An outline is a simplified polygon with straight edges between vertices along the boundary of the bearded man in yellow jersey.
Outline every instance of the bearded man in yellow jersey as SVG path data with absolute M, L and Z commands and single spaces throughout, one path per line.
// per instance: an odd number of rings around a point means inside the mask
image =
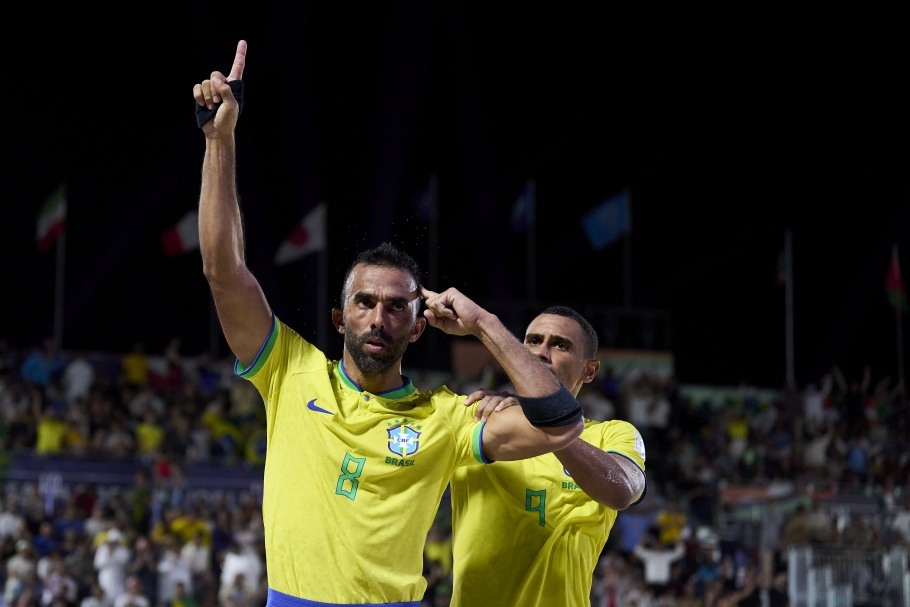
M 349 605 L 393 607 L 419 607 L 427 584 L 422 575 L 424 544 L 447 485 L 457 467 L 530 457 L 568 446 L 583 431 L 582 409 L 570 391 L 493 315 L 454 288 L 436 294 L 421 285 L 419 268 L 411 257 L 387 242 L 359 253 L 344 275 L 339 307 L 332 310 L 332 323 L 345 340 L 342 360 L 331 360 L 317 347 L 280 320 L 269 305 L 260 284 L 245 263 L 245 245 L 237 187 L 235 130 L 240 112 L 247 43 L 239 41 L 229 76 L 217 71 L 193 87 L 197 124 L 206 136 L 199 204 L 199 240 L 203 266 L 226 341 L 236 357 L 234 371 L 257 387 L 265 407 L 267 444 L 263 488 L 263 515 L 269 607 L 327 607 Z M 511 407 L 489 420 L 477 421 L 463 404 L 471 400 L 442 387 L 420 392 L 402 372 L 402 355 L 429 324 L 451 335 L 474 335 L 492 352 L 515 386 L 522 407 Z M 292 104 L 294 87 L 278 82 L 263 108 Z M 275 112 L 275 129 L 283 127 L 281 112 Z
M 582 436 L 561 449 L 529 459 L 458 468 L 451 483 L 454 558 L 452 607 L 589 607 L 594 570 L 619 511 L 641 500 L 646 490 L 645 449 L 640 433 L 628 422 L 617 420 L 601 422 L 586 420 Z M 583 316 L 567 306 L 553 306 L 540 313 L 527 327 L 523 345 L 548 366 L 574 396 L 599 372 L 597 332 Z M 471 395 L 477 398 L 474 417 L 492 420 L 520 402 L 506 394 L 479 390 Z

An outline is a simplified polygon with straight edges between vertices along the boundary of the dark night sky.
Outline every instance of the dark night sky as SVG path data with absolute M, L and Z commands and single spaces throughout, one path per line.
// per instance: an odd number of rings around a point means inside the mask
M 213 69 L 228 70 L 238 38 L 249 41 L 245 106 L 238 131 L 240 184 L 247 229 L 248 259 L 278 314 L 312 337 L 336 297 L 343 269 L 358 249 L 392 238 L 428 266 L 430 246 L 439 260 L 430 288 L 456 287 L 501 313 L 503 302 L 528 300 L 525 237 L 510 230 L 509 213 L 526 177 L 538 184 L 537 302 L 620 308 L 628 279 L 634 307 L 668 315 L 677 372 L 683 382 L 780 386 L 785 372 L 784 292 L 773 280 L 786 226 L 792 227 L 794 250 L 794 330 L 797 379 L 803 384 L 837 363 L 851 376 L 871 362 L 874 377 L 897 373 L 895 319 L 882 286 L 892 243 L 910 256 L 907 59 L 910 45 L 894 14 L 629 14 L 573 7 L 490 6 L 443 0 L 342 5 L 337 3 L 263 2 L 235 14 L 195 2 L 173 9 L 156 6 L 101 27 L 88 15 L 45 15 L 8 25 L 4 91 L 4 209 L 0 240 L 4 260 L 0 333 L 22 348 L 53 332 L 55 257 L 35 251 L 34 232 L 38 209 L 58 183 L 68 183 L 69 215 L 65 267 L 64 348 L 124 351 L 137 339 L 159 353 L 173 335 L 183 337 L 188 355 L 209 347 L 210 307 L 198 252 L 171 259 L 160 255 L 159 235 L 196 204 L 203 143 L 193 118 L 191 88 Z M 296 222 L 321 199 L 329 203 L 330 302 L 317 301 L 317 256 L 276 268 L 273 253 Z M 625 187 L 632 191 L 631 274 L 625 275 L 623 246 L 592 250 L 579 227 L 581 214 Z M 439 175 L 440 235 L 434 242 L 407 202 L 433 171 Z

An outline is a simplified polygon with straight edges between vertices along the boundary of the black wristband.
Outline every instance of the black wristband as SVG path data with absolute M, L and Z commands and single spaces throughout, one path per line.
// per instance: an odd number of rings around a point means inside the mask
M 516 397 L 520 404 L 525 416 L 532 425 L 540 427 L 551 427 L 568 425 L 575 422 L 582 417 L 583 413 L 581 405 L 562 383 L 559 390 L 553 394 L 543 397 L 526 397 L 520 396 Z
M 214 108 L 209 110 L 207 106 L 194 103 L 196 119 L 198 127 L 200 128 L 214 117 L 221 103 L 214 104 Z M 238 116 L 243 108 L 243 80 L 234 80 L 228 83 L 238 104 Z

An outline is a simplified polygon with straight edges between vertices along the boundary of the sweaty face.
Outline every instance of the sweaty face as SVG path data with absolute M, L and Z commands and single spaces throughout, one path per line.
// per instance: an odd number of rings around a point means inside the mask
M 567 317 L 549 314 L 541 314 L 530 323 L 526 331 L 524 345 L 547 364 L 558 378 L 574 395 L 585 380 L 585 374 L 589 361 L 585 353 L 584 333 L 576 321 Z
M 417 322 L 418 292 L 415 280 L 407 273 L 395 268 L 359 265 L 352 272 L 344 305 L 345 347 L 358 367 L 365 373 L 379 374 L 399 363 L 412 339 L 417 339 L 414 330 Z

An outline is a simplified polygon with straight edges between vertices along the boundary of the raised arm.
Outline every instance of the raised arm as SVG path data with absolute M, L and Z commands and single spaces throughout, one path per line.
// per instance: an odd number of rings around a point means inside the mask
M 620 454 L 603 451 L 579 437 L 566 447 L 553 452 L 585 493 L 597 502 L 618 511 L 623 510 L 635 503 L 642 497 L 646 489 L 646 478 L 644 473 L 634 462 Z M 520 403 L 510 392 L 479 389 L 469 394 L 465 402 L 466 406 L 475 404 L 475 419 L 487 420 L 500 416 L 507 410 Z
M 486 457 L 493 460 L 512 460 L 528 458 L 565 447 L 584 430 L 580 404 L 552 372 L 520 342 L 496 316 L 481 307 L 453 287 L 437 294 L 422 287 L 421 294 L 425 299 L 426 307 L 424 314 L 430 325 L 453 335 L 474 335 L 489 349 L 510 379 L 522 407 L 510 407 L 487 419 L 483 435 L 483 450 Z
M 197 104 L 215 111 L 214 116 L 201 126 L 206 141 L 199 204 L 199 237 L 204 273 L 210 287 L 222 329 L 229 347 L 240 362 L 246 366 L 253 361 L 271 328 L 272 313 L 261 287 L 246 265 L 243 226 L 236 181 L 236 153 L 235 134 L 240 108 L 229 82 L 241 82 L 246 59 L 247 43 L 241 39 L 238 45 L 230 73 L 226 78 L 220 71 L 213 71 L 209 78 L 194 86 L 193 93 Z

